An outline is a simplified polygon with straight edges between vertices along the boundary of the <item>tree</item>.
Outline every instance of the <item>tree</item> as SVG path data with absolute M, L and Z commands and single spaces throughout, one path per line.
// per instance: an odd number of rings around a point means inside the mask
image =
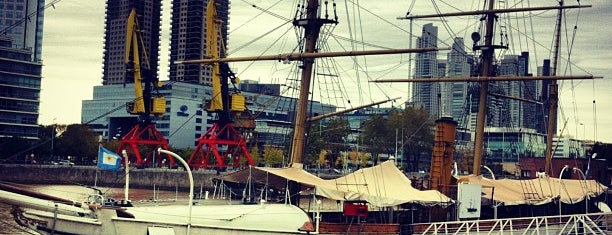
M 316 164 L 319 160 L 320 153 L 324 148 L 325 139 L 320 129 L 322 129 L 322 125 L 320 121 L 315 121 L 317 122 L 312 123 L 309 128 L 309 132 L 306 137 L 306 142 L 304 148 L 305 153 L 302 159 L 302 163 L 306 165 L 312 164 Z M 289 143 L 285 146 L 291 147 L 291 143 Z M 294 136 L 292 132 L 290 136 Z
M 106 148 L 107 149 L 114 151 L 117 151 L 117 148 L 118 150 L 121 143 L 120 140 L 116 139 L 110 139 L 112 140 L 104 141 L 103 140 L 102 146 Z M 121 153 L 117 153 L 120 154 L 121 156 Z
M 53 125 L 47 125 L 49 126 L 40 125 L 38 131 L 38 147 L 34 151 L 38 159 L 38 160 L 47 159 L 51 159 L 52 151 L 52 147 L 54 153 L 54 147 L 55 141 L 52 142 L 51 140 L 53 135 L 53 139 L 55 140 L 56 131 L 53 129 L 57 126 Z
M 359 151 L 351 150 L 353 151 L 349 152 L 349 156 L 348 156 L 350 161 L 353 165 L 358 167 L 358 168 L 367 166 L 367 163 L 370 159 L 370 155 L 367 153 Z
M 270 167 L 275 166 L 279 166 L 283 161 L 283 151 L 280 149 L 269 146 L 265 146 L 264 149 L 263 157 L 264 159 L 265 165 Z
M 429 159 L 424 161 L 427 162 L 431 158 L 434 141 L 434 121 L 429 114 L 422 108 L 407 107 L 403 112 L 403 138 L 404 142 L 402 143 L 403 149 L 408 161 L 410 171 L 417 171 L 423 167 L 422 156 L 429 156 Z
M 387 119 L 380 114 L 376 114 L 366 121 L 363 127 L 363 131 L 360 138 L 363 139 L 368 152 L 372 153 L 372 155 L 376 156 L 381 153 L 389 153 L 394 151 L 395 146 L 393 143 L 395 140 L 395 136 L 388 135 L 390 132 L 389 127 L 387 124 Z
M 364 167 L 368 166 L 368 162 L 370 161 L 371 157 L 372 156 L 368 153 L 365 153 L 360 155 L 360 159 L 359 159 L 362 166 Z
M 34 152 L 32 151 L 27 151 L 32 145 L 32 141 L 24 138 L 14 136 L 12 137 L 4 137 L 0 138 L 0 159 L 1 157 L 0 163 L 25 163 L 25 155 L 28 155 Z
M 327 160 L 326 162 L 327 156 L 327 151 L 323 149 L 322 149 L 319 154 L 318 156 L 317 163 L 321 165 L 326 166 L 327 164 Z
M 318 121 L 314 122 L 310 125 L 306 143 L 304 147 L 305 151 L 305 155 L 302 161 L 305 164 L 313 164 L 320 163 L 318 159 L 322 150 L 326 150 L 326 156 L 331 164 L 335 163 L 339 154 L 343 149 L 347 138 L 351 131 L 348 120 L 344 118 L 336 118 L 332 119 L 329 119 L 325 121 Z
M 343 118 L 335 118 L 329 120 L 326 122 L 319 125 L 318 131 L 311 131 L 311 135 L 320 135 L 318 140 L 321 148 L 317 151 L 324 149 L 328 152 L 326 156 L 331 164 L 335 164 L 338 160 L 341 151 L 346 149 L 346 140 L 351 130 L 347 119 Z M 330 167 L 334 167 L 333 165 Z
M 188 162 L 190 157 L 193 153 L 194 149 L 190 148 L 184 148 L 180 149 L 170 145 L 168 150 L 175 153 L 181 157 L 185 162 Z M 154 166 L 163 167 L 170 166 L 171 168 L 170 163 L 168 157 L 174 157 L 164 154 L 159 154 L 161 155 L 156 155 L 162 158 L 156 159 L 155 160 Z M 177 166 L 183 166 L 178 160 L 174 159 L 176 161 L 174 161 Z M 157 150 L 152 150 L 156 153 L 157 153 Z
M 401 111 L 392 111 L 388 113 L 387 117 L 380 115 L 374 115 L 364 124 L 364 130 L 361 134 L 368 151 L 375 156 L 382 154 L 391 154 L 395 152 L 396 146 L 396 141 L 404 141 L 397 146 L 402 150 L 409 161 L 410 165 L 410 170 L 414 171 L 418 170 L 421 155 L 426 154 L 430 155 L 433 147 L 433 128 L 434 124 L 428 113 L 422 108 L 408 107 Z
M 363 153 L 353 150 L 351 152 L 350 150 L 348 157 L 350 161 L 350 163 L 354 165 L 358 165 L 359 163 L 359 155 Z
M 259 151 L 259 149 L 256 144 L 253 148 L 251 148 L 250 154 L 255 166 L 258 166 L 261 161 L 262 163 L 262 157 Z M 247 161 L 247 159 L 242 157 L 243 161 Z
M 98 146 L 98 135 L 90 129 L 87 125 L 79 124 L 74 124 L 67 126 L 66 130 L 57 138 L 56 145 L 56 155 L 74 156 L 76 161 L 91 163 L 97 158 Z
M 336 159 L 335 164 L 336 166 L 340 166 L 344 167 L 345 162 L 347 164 L 349 163 L 347 162 L 346 161 L 346 152 L 341 152 Z

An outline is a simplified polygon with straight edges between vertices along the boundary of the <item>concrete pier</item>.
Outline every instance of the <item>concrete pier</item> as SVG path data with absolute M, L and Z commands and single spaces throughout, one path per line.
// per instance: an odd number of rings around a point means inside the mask
M 77 166 L 43 165 L 11 164 L 0 164 L 0 181 L 28 184 L 76 184 L 93 185 L 96 178 L 96 171 L 98 172 L 97 185 L 107 187 L 123 187 L 125 180 L 125 171 L 100 170 L 95 166 Z M 147 169 L 130 169 L 130 187 L 137 188 L 150 188 L 155 185 L 161 189 L 169 189 L 173 190 L 177 187 L 182 190 L 189 188 L 189 181 L 185 169 L 149 168 Z M 206 188 L 212 187 L 212 178 L 216 176 L 216 171 L 212 170 L 199 170 L 193 172 L 194 180 L 196 186 L 202 185 Z

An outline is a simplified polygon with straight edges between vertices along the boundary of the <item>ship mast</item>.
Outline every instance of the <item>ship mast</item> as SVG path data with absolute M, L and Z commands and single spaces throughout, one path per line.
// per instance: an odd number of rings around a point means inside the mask
M 337 20 L 328 18 L 327 10 L 325 13 L 325 18 L 321 18 L 319 14 L 322 10 L 319 9 L 319 0 L 308 0 L 306 11 L 305 18 L 297 18 L 303 15 L 299 15 L 293 22 L 294 26 L 304 27 L 304 37 L 302 41 L 304 44 L 304 50 L 299 53 L 290 53 L 274 55 L 267 55 L 227 58 L 208 58 L 180 61 L 174 62 L 177 64 L 211 64 L 227 62 L 262 61 L 266 60 L 285 61 L 301 61 L 302 67 L 299 95 L 297 101 L 296 115 L 294 123 L 294 134 L 292 139 L 291 158 L 292 165 L 297 167 L 302 161 L 302 155 L 304 151 L 304 144 L 306 137 L 306 128 L 309 120 L 307 114 L 312 72 L 315 58 L 323 58 L 351 56 L 376 55 L 411 53 L 419 53 L 442 50 L 447 50 L 450 48 L 438 48 L 396 49 L 357 51 L 331 52 L 319 52 L 317 48 L 317 42 L 321 28 L 324 24 L 338 24 Z M 310 120 L 318 119 L 328 117 L 328 114 L 323 117 L 312 117 Z
M 481 14 L 486 15 L 485 34 L 485 38 L 484 45 L 476 45 L 481 36 L 477 33 L 471 34 L 475 44 L 473 49 L 482 51 L 480 69 L 481 72 L 478 78 L 442 78 L 418 79 L 380 80 L 375 82 L 447 82 L 463 80 L 464 81 L 478 81 L 480 85 L 480 89 L 477 121 L 475 133 L 475 143 L 473 167 L 473 175 L 480 175 L 484 145 L 484 134 L 486 106 L 488 93 L 488 81 L 495 81 L 537 80 L 552 80 L 550 88 L 550 105 L 548 119 L 546 165 L 546 172 L 550 174 L 550 158 L 552 154 L 552 138 L 554 125 L 553 124 L 556 119 L 557 98 L 557 90 L 556 79 L 593 79 L 593 76 L 578 76 L 560 77 L 556 76 L 556 71 L 559 44 L 560 40 L 560 24 L 561 20 L 560 16 L 563 9 L 592 7 L 588 5 L 564 6 L 562 0 L 560 0 L 560 6 L 552 7 L 517 8 L 507 9 L 494 9 L 494 0 L 488 0 L 487 10 L 428 15 L 407 16 L 399 19 L 408 19 L 427 18 Z M 526 77 L 504 77 L 496 78 L 493 70 L 494 54 L 495 49 L 507 48 L 505 46 L 493 45 L 494 25 L 497 13 L 504 13 L 530 11 L 552 10 L 550 9 L 559 9 L 559 14 L 557 21 L 554 62 L 552 70 L 552 76 Z
M 549 105 L 548 110 L 547 131 L 545 163 L 545 173 L 550 176 L 553 174 L 551 169 L 552 163 L 552 141 L 554 137 L 555 131 L 555 124 L 557 119 L 558 97 L 558 86 L 556 80 L 552 80 L 549 87 Z M 558 58 L 560 52 L 559 47 L 560 49 L 561 26 L 562 22 L 562 8 L 559 8 L 557 18 L 555 32 L 555 39 L 554 43 L 552 64 L 551 71 L 551 76 L 557 76 Z M 561 7 L 564 5 L 564 1 L 560 0 L 559 3 Z
M 485 120 L 486 104 L 488 92 L 488 81 L 480 82 L 480 89 L 477 122 L 475 137 L 475 148 L 474 152 L 473 175 L 480 175 L 480 171 L 482 159 L 482 155 L 484 144 L 484 134 Z M 487 18 L 485 32 L 485 45 L 482 49 L 482 55 L 483 59 L 481 65 L 482 67 L 480 76 L 491 77 L 493 71 L 492 66 L 494 54 L 494 48 L 492 47 L 493 37 L 493 30 L 495 17 L 495 13 L 490 13 L 485 17 Z M 489 0 L 488 10 L 491 11 L 494 9 L 494 0 Z
M 291 157 L 291 164 L 302 163 L 302 158 L 304 142 L 306 137 L 306 133 L 307 117 L 308 97 L 310 89 L 311 78 L 314 62 L 314 58 L 309 58 L 302 60 L 302 67 L 299 96 L 297 102 L 297 106 L 294 130 L 294 135 L 292 140 Z M 320 30 L 323 24 L 338 23 L 335 20 L 319 18 L 317 14 L 318 13 L 319 5 L 318 0 L 308 0 L 308 4 L 306 7 L 306 19 L 298 19 L 294 20 L 293 25 L 303 27 L 305 32 L 304 37 L 305 44 L 304 51 L 306 53 L 313 53 L 317 51 L 316 44 L 319 36 Z

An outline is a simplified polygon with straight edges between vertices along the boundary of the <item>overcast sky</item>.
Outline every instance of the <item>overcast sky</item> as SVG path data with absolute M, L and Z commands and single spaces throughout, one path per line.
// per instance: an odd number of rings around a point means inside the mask
M 63 0 L 45 11 L 43 50 L 43 75 L 39 123 L 46 125 L 54 123 L 68 124 L 80 123 L 81 101 L 92 99 L 93 86 L 100 85 L 102 81 L 103 35 L 104 25 L 105 1 Z M 577 23 L 577 34 L 570 57 L 574 66 L 570 69 L 566 66 L 568 53 L 564 51 L 558 75 L 569 74 L 583 75 L 588 73 L 605 78 L 594 81 L 566 81 L 561 84 L 561 107 L 559 117 L 559 129 L 564 129 L 563 133 L 581 138 L 594 139 L 612 143 L 612 83 L 607 76 L 612 73 L 612 46 L 608 38 L 612 31 L 608 24 L 612 21 L 612 0 L 582 0 L 580 4 L 592 4 L 593 8 L 569 11 L 567 15 L 568 32 L 564 36 L 564 47 L 573 35 L 571 29 Z M 231 12 L 229 52 L 230 56 L 247 56 L 291 52 L 295 47 L 295 31 L 281 19 L 271 16 L 251 6 L 253 4 L 287 18 L 292 18 L 295 11 L 294 1 L 262 0 L 246 1 L 232 0 Z M 395 19 L 406 14 L 412 1 L 383 0 L 379 1 L 337 1 L 337 11 L 340 23 L 331 33 L 346 38 L 353 38 L 386 48 L 409 48 L 409 21 Z M 359 69 L 367 72 L 355 72 L 355 66 L 349 58 L 338 63 L 338 73 L 342 74 L 344 100 L 333 104 L 342 107 L 354 106 L 381 100 L 385 97 L 401 97 L 401 102 L 409 99 L 408 84 L 399 83 L 387 84 L 370 84 L 367 80 L 380 79 L 406 78 L 408 74 L 408 55 L 368 57 L 367 65 L 361 65 L 367 60 L 359 57 Z M 551 55 L 542 47 L 549 47 L 552 39 L 555 11 L 534 13 L 533 21 L 513 20 L 506 28 L 533 28 L 533 35 L 539 46 L 517 31 L 509 33 L 514 48 L 506 54 L 518 54 L 523 50 L 530 50 L 531 72 L 535 74 L 536 58 L 538 65 Z M 235 63 L 231 65 L 241 78 L 263 82 L 286 83 L 288 67 L 280 62 Z M 162 33 L 159 75 L 162 80 L 168 80 L 168 63 L 170 0 L 163 0 Z M 453 35 L 466 38 L 466 44 L 470 46 L 469 34 L 478 28 L 472 17 L 446 18 Z M 418 0 L 411 12 L 417 15 L 436 13 L 430 1 Z M 451 44 L 451 34 L 440 21 L 430 21 L 439 27 L 440 48 Z M 335 37 L 330 37 L 327 42 L 330 51 L 351 50 L 351 45 Z M 453 9 L 441 1 L 436 1 L 440 10 L 446 12 L 471 9 L 470 3 Z M 425 21 L 413 21 L 413 35 L 418 36 Z M 537 1 L 537 6 L 554 5 L 556 0 Z M 376 47 L 355 45 L 355 49 L 381 49 Z M 260 35 L 262 39 L 242 48 L 247 43 Z M 526 7 L 528 1 L 518 1 L 518 7 Z M 267 36 L 261 35 L 276 28 L 280 28 Z M 568 1 L 565 5 L 576 5 L 576 1 Z M 355 7 L 354 2 L 361 2 L 361 8 Z M 439 52 L 442 58 L 447 52 Z M 512 5 L 512 1 L 505 1 Z

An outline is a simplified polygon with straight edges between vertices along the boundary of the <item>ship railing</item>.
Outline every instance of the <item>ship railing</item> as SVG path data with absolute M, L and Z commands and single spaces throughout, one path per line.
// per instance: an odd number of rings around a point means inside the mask
M 607 234 L 612 234 L 612 213 L 596 213 L 555 216 L 528 217 L 482 220 L 474 220 L 412 224 L 411 229 L 413 234 L 509 234 Z

